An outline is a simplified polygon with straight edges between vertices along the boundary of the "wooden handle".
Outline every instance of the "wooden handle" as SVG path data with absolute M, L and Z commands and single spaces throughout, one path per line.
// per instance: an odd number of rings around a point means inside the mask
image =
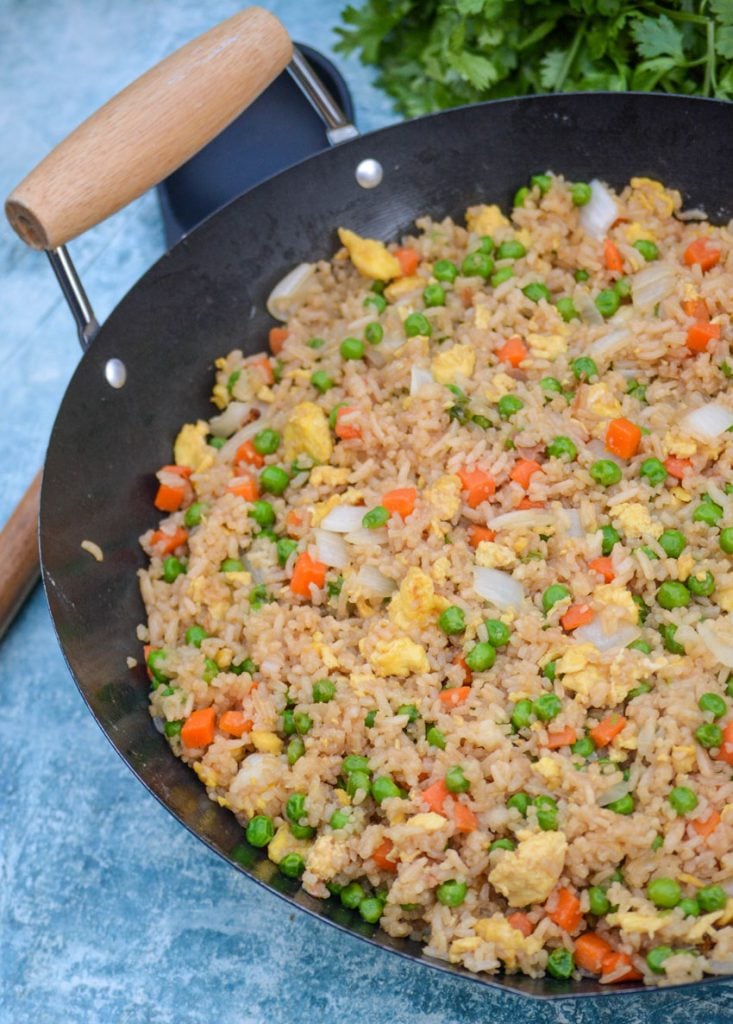
M 280 21 L 262 8 L 253 7 L 240 12 L 175 52 L 120 92 L 71 133 L 17 186 L 6 202 L 5 211 L 12 227 L 27 244 L 37 249 L 58 247 L 110 216 L 178 168 L 237 117 L 285 67 L 292 56 L 292 44 Z
M 0 564 L 3 568 L 0 578 L 0 637 L 4 634 L 38 579 L 40 571 L 38 545 L 38 515 L 42 473 L 39 471 L 0 534 Z

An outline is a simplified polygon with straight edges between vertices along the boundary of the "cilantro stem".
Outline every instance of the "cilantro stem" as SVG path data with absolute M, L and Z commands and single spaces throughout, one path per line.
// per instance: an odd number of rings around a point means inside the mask
M 704 96 L 710 96 L 712 91 L 717 89 L 715 73 L 716 56 L 715 55 L 715 25 L 714 20 L 710 18 L 707 25 L 707 56 L 704 75 L 703 92 Z
M 651 12 L 666 16 L 674 21 L 685 22 L 700 25 L 709 26 L 710 20 L 707 16 L 697 15 L 682 11 L 676 11 L 667 7 L 654 3 L 648 3 L 643 5 L 645 9 Z
M 577 53 L 579 47 L 586 30 L 586 23 L 582 21 L 576 32 L 572 43 L 567 53 L 561 70 L 557 78 L 553 91 L 558 92 L 562 91 L 563 86 L 575 60 Z

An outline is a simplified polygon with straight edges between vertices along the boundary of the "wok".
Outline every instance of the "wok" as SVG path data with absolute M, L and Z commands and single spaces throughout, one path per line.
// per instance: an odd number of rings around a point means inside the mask
M 211 802 L 194 774 L 173 756 L 148 714 L 145 667 L 128 670 L 125 658 L 141 654 L 134 630 L 144 617 L 135 571 L 145 562 L 136 538 L 154 524 L 155 469 L 169 460 L 172 442 L 181 423 L 210 416 L 209 394 L 214 358 L 237 346 L 250 353 L 263 349 L 271 320 L 264 305 L 271 288 L 295 263 L 329 257 L 337 246 L 337 224 L 383 240 L 400 236 L 420 214 L 460 216 L 467 205 L 484 201 L 509 206 L 515 189 L 534 173 L 550 169 L 578 181 L 597 176 L 618 187 L 634 175 L 652 176 L 681 191 L 687 205 L 704 208 L 712 221 L 728 221 L 733 215 L 733 192 L 727 184 L 733 160 L 733 106 L 715 101 L 650 94 L 575 94 L 504 100 L 451 110 L 352 139 L 272 177 L 212 216 L 156 263 L 118 305 L 89 346 L 71 380 L 53 429 L 44 469 L 40 511 L 40 544 L 44 584 L 58 638 L 75 681 L 102 730 L 138 779 L 197 837 L 252 879 L 307 912 L 411 959 L 496 987 L 545 998 L 639 990 L 640 985 L 602 986 L 590 979 L 578 984 L 513 976 L 481 977 L 424 956 L 416 943 L 391 938 L 338 906 L 311 898 L 243 840 L 243 831 L 230 813 Z M 54 249 L 114 211 L 180 164 L 226 124 L 287 64 L 291 50 L 285 31 L 273 17 L 254 8 L 229 20 L 137 81 L 61 145 L 13 192 L 6 209 L 17 232 L 36 248 Z M 364 160 L 379 161 L 382 183 L 366 189 L 356 179 Z M 105 559 L 98 563 L 79 547 L 86 538 L 100 545 Z M 112 359 L 124 362 L 127 382 L 121 383 L 109 367 Z M 375 185 L 374 165 L 367 165 L 367 184 Z

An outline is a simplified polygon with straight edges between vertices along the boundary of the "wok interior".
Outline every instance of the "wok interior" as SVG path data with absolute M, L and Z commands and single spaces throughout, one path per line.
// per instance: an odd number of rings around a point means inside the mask
M 460 217 L 468 204 L 496 201 L 507 210 L 516 189 L 534 173 L 550 170 L 576 181 L 597 177 L 619 188 L 633 175 L 651 176 L 682 192 L 686 207 L 702 207 L 713 222 L 727 222 L 733 215 L 733 190 L 727 185 L 733 160 L 733 107 L 720 102 L 644 94 L 585 94 L 510 100 L 455 110 L 393 127 L 316 156 L 262 184 L 213 216 L 159 261 L 118 305 L 74 374 L 53 429 L 45 468 L 41 505 L 41 546 L 46 590 L 57 633 L 77 685 L 108 738 L 141 781 L 195 834 L 257 879 L 310 911 L 381 945 L 483 983 L 538 996 L 597 994 L 611 989 L 591 980 L 573 984 L 518 975 L 479 977 L 423 956 L 417 943 L 392 939 L 348 911 L 312 898 L 279 874 L 262 852 L 247 848 L 234 815 L 211 802 L 195 775 L 171 753 L 166 740 L 156 732 L 147 709 L 148 684 L 135 631 L 144 616 L 135 571 L 145 563 L 137 538 L 155 523 L 155 470 L 170 459 L 172 442 L 182 422 L 212 415 L 209 399 L 214 358 L 237 347 L 249 354 L 264 349 L 270 321 L 264 303 L 272 287 L 294 264 L 332 255 L 338 224 L 383 240 L 397 238 L 422 214 Z M 386 172 L 379 188 L 364 191 L 354 179 L 356 164 L 368 157 L 378 159 Z M 127 386 L 116 392 L 105 383 L 104 365 L 112 357 L 122 358 L 128 370 Z M 105 559 L 99 564 L 79 547 L 85 538 L 101 545 Z M 130 654 L 142 663 L 131 672 L 125 662 Z M 614 991 L 639 990 L 627 984 Z

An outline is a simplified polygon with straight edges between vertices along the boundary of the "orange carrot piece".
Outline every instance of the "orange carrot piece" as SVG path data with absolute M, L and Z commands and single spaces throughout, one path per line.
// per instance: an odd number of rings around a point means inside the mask
M 197 748 L 209 745 L 214 740 L 216 711 L 212 706 L 193 711 L 183 724 L 180 735 L 184 746 L 191 748 Z
M 291 509 L 286 516 L 286 525 L 288 529 L 288 533 L 292 533 L 293 530 L 301 526 L 303 521 L 299 512 L 295 509 Z
M 470 470 L 464 466 L 457 473 L 461 481 L 463 489 L 467 492 L 466 502 L 470 508 L 475 508 L 482 502 L 491 498 L 495 494 L 496 488 L 494 479 L 487 471 L 477 468 Z
M 471 687 L 466 686 L 460 687 L 452 687 L 441 691 L 439 695 L 439 699 L 443 705 L 449 708 L 453 708 L 465 701 L 471 692 Z
M 696 298 L 682 302 L 682 308 L 686 315 L 691 317 L 698 321 L 707 321 L 711 318 L 706 301 L 702 298 Z
M 692 464 L 691 459 L 683 459 L 673 455 L 669 455 L 664 461 L 664 465 L 669 475 L 681 480 L 686 472 L 691 468 Z
M 414 248 L 406 247 L 401 247 L 396 250 L 394 254 L 400 263 L 402 276 L 410 276 L 416 273 L 420 260 L 419 253 Z
M 402 519 L 406 519 L 414 510 L 418 493 L 415 488 L 399 488 L 386 493 L 382 496 L 382 505 L 392 514 L 399 514 Z
M 502 362 L 507 362 L 516 368 L 529 356 L 529 351 L 519 335 L 514 335 L 507 340 L 497 351 L 497 358 Z
M 704 273 L 717 265 L 721 257 L 721 250 L 712 245 L 708 238 L 702 237 L 693 241 L 686 249 L 683 255 L 684 263 L 689 266 L 699 265 Z
M 294 566 L 290 586 L 293 593 L 304 598 L 310 598 L 311 594 L 310 588 L 313 584 L 319 589 L 324 586 L 327 566 L 311 557 L 306 550 L 299 555 Z
M 697 354 L 706 351 L 710 340 L 720 340 L 721 330 L 720 325 L 705 321 L 696 321 L 693 325 L 689 327 L 686 337 L 686 346 L 692 352 Z
M 555 732 L 548 732 L 546 745 L 544 744 L 549 750 L 558 749 L 565 746 L 569 746 L 576 742 L 577 736 L 576 730 L 570 726 L 567 726 Z
M 473 674 L 464 656 L 460 654 L 453 659 L 453 663 L 463 668 L 465 680 L 469 683 L 473 680 Z
M 256 477 L 250 473 L 245 473 L 234 482 L 229 485 L 227 489 L 229 493 L 233 493 L 247 501 L 255 501 L 259 496 L 259 486 Z
M 188 538 L 188 531 L 181 527 L 177 527 L 175 531 L 171 534 L 160 530 L 155 531 L 150 538 L 150 545 L 155 548 L 160 555 L 169 555 L 177 548 L 184 544 Z
M 611 556 L 602 556 L 589 561 L 589 568 L 601 575 L 606 583 L 612 582 L 615 577 L 615 573 Z
M 264 464 L 264 457 L 256 451 L 252 440 L 247 440 L 240 445 L 235 454 L 235 463 L 244 462 L 260 469 Z
M 464 804 L 456 801 L 453 806 L 453 817 L 457 832 L 465 834 L 470 834 L 478 829 L 478 821 L 474 812 Z
M 608 746 L 612 741 L 623 729 L 627 723 L 626 718 L 616 713 L 612 713 L 596 724 L 589 732 L 590 736 L 598 747 Z
M 284 343 L 289 334 L 288 328 L 278 327 L 272 327 L 269 332 L 268 340 L 270 349 L 274 355 L 278 355 L 282 350 Z
M 721 760 L 730 765 L 733 765 L 733 719 L 723 728 L 723 742 L 718 755 L 718 760 Z
M 175 474 L 187 480 L 191 475 L 193 471 L 191 467 L 183 465 L 174 465 L 166 465 L 161 468 L 160 472 L 165 472 Z
M 593 932 L 587 931 L 581 935 L 575 940 L 574 951 L 575 961 L 578 966 L 591 973 L 600 974 L 603 968 L 604 958 L 614 951 L 605 939 Z
M 473 548 L 477 548 L 480 543 L 484 541 L 493 541 L 496 536 L 495 531 L 489 528 L 478 525 L 471 525 L 468 529 L 468 542 Z
M 428 806 L 430 810 L 438 813 L 442 813 L 445 799 L 449 796 L 449 792 L 443 779 L 440 779 L 429 786 L 421 792 L 421 799 Z
M 355 424 L 348 422 L 342 422 L 342 417 L 355 411 L 355 407 L 343 406 L 337 410 L 336 417 L 336 424 L 334 430 L 337 437 L 342 440 L 349 440 L 362 437 L 360 428 Z
M 150 644 L 145 644 L 143 647 L 145 665 L 148 678 L 152 681 L 154 677 L 150 668 L 147 663 L 148 662 L 148 658 L 154 647 Z
M 234 710 L 228 710 L 220 716 L 218 724 L 220 730 L 234 737 L 238 738 L 252 730 L 254 724 L 252 720 L 246 718 L 242 711 Z
M 621 458 L 628 459 L 637 453 L 642 435 L 640 428 L 626 418 L 616 418 L 609 423 L 606 433 L 605 444 L 608 451 Z
M 251 359 L 249 363 L 249 367 L 259 369 L 266 382 L 270 384 L 274 382 L 274 374 L 271 362 L 267 355 L 263 353 Z
M 534 460 L 528 459 L 519 459 L 515 464 L 510 474 L 510 479 L 520 485 L 526 490 L 529 488 L 532 475 L 537 472 L 542 470 L 541 465 Z
M 586 603 L 580 603 L 569 607 L 565 614 L 561 616 L 560 621 L 563 628 L 567 631 L 571 631 L 579 627 L 590 623 L 594 617 L 593 609 Z
M 157 491 L 154 501 L 154 506 L 161 511 L 168 512 L 178 511 L 183 503 L 185 492 L 184 487 L 173 487 L 166 484 L 160 484 Z
M 626 952 L 612 951 L 604 956 L 601 965 L 601 973 L 603 977 L 611 974 L 615 974 L 620 967 L 627 966 L 627 970 L 614 979 L 619 982 L 637 980 L 641 980 L 642 974 L 634 966 L 630 957 Z
M 534 929 L 534 926 L 527 914 L 520 911 L 516 911 L 507 916 L 507 921 L 512 927 L 521 932 L 524 937 L 531 935 Z
M 695 832 L 702 837 L 706 838 L 712 834 L 720 823 L 721 819 L 721 815 L 716 811 L 712 811 L 710 815 L 705 819 L 695 819 L 690 823 Z
M 394 845 L 391 839 L 385 838 L 383 842 L 373 851 L 372 858 L 380 869 L 394 873 L 398 870 L 398 865 L 395 861 L 389 859 L 389 854 L 392 850 Z
M 461 301 L 465 309 L 467 309 L 473 306 L 474 293 L 472 289 L 468 287 L 464 287 L 460 294 Z
M 518 510 L 539 509 L 545 507 L 545 503 L 540 501 L 534 501 L 524 496 L 516 505 L 514 509 Z
M 604 242 L 603 254 L 604 256 L 604 264 L 606 269 L 613 272 L 623 272 L 623 258 L 621 253 L 613 241 L 607 238 Z
M 567 888 L 560 888 L 557 892 L 554 909 L 547 914 L 551 920 L 565 931 L 570 932 L 576 931 L 584 917 L 580 909 L 580 901 L 576 894 Z

